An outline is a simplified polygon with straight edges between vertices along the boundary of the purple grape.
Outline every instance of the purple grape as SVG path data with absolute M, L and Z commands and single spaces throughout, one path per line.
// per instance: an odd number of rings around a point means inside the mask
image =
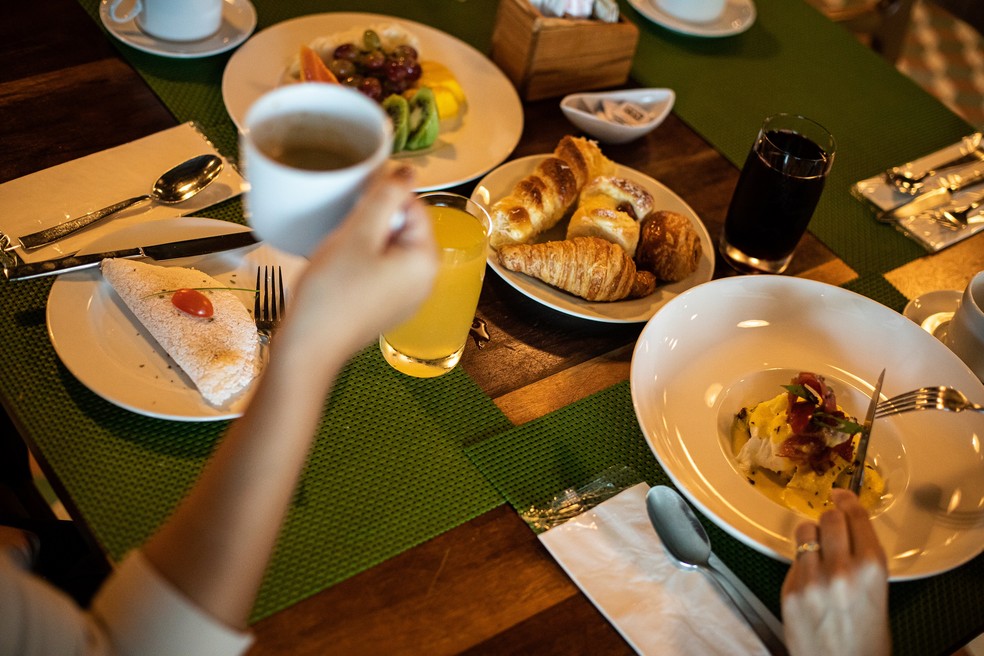
M 380 101 L 382 98 L 383 89 L 382 85 L 378 79 L 374 77 L 365 77 L 359 87 L 358 87 L 361 92 L 373 100 Z
M 391 54 L 397 58 L 403 59 L 410 63 L 416 62 L 418 58 L 418 54 L 414 47 L 404 44 L 395 47 Z
M 385 53 L 381 50 L 374 50 L 363 54 L 359 59 L 359 62 L 362 67 L 368 71 L 379 71 L 383 69 L 387 60 Z
M 413 62 L 407 66 L 407 72 L 406 79 L 411 82 L 419 80 L 422 74 L 422 69 L 421 65 L 417 62 Z
M 385 66 L 385 72 L 386 78 L 393 82 L 400 82 L 407 78 L 407 69 L 404 63 L 396 59 L 387 59 Z
M 358 58 L 360 53 L 355 44 L 347 43 L 339 46 L 334 50 L 333 57 L 335 59 L 340 59 L 354 62 Z

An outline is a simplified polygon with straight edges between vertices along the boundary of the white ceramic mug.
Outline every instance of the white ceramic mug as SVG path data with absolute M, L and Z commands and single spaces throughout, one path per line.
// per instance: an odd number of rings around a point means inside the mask
M 379 104 L 354 89 L 335 84 L 299 83 L 281 87 L 261 96 L 247 112 L 240 141 L 240 153 L 249 188 L 245 196 L 246 218 L 261 238 L 280 249 L 305 256 L 349 213 L 369 176 L 388 159 L 392 146 L 392 129 L 390 120 Z
M 126 0 L 112 0 L 108 13 L 111 19 L 119 23 L 125 23 L 135 19 L 140 29 L 150 35 L 161 39 L 173 41 L 195 41 L 207 38 L 219 30 L 222 20 L 223 0 L 135 0 L 130 10 L 121 17 L 118 12 Z
M 984 270 L 973 277 L 961 297 L 959 305 L 948 326 L 944 341 L 949 348 L 984 382 Z
M 664 11 L 675 17 L 688 22 L 705 23 L 715 20 L 721 16 L 726 6 L 726 0 L 656 0 L 656 4 Z

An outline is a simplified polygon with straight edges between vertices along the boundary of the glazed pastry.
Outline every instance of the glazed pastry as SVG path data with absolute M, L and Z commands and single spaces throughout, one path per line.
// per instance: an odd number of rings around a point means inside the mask
M 491 210 L 492 231 L 490 237 L 490 245 L 495 249 L 507 244 L 526 243 L 536 235 L 554 226 L 569 210 L 586 182 L 595 177 L 612 173 L 615 167 L 614 163 L 603 155 L 595 142 L 587 139 L 565 136 L 558 144 L 553 154 L 538 164 L 534 171 L 516 184 L 511 194 L 495 203 Z
M 634 182 L 623 178 L 612 176 L 598 176 L 589 182 L 582 191 L 579 200 L 579 206 L 598 205 L 611 207 L 627 213 L 635 220 L 639 220 L 650 214 L 654 208 L 654 200 L 650 193 Z
M 684 279 L 696 270 L 702 251 L 699 236 L 688 218 L 675 212 L 665 211 L 657 211 L 644 219 L 641 224 L 639 244 L 636 251 L 635 260 L 639 269 L 652 272 L 660 281 L 676 282 Z
M 622 247 L 630 257 L 634 256 L 640 235 L 640 227 L 638 222 L 625 212 L 606 207 L 579 207 L 575 212 L 568 225 L 566 239 L 570 240 L 579 237 L 596 237 L 604 239 Z
M 635 295 L 642 296 L 651 293 L 655 288 L 655 278 L 650 274 L 637 272 L 634 262 L 621 247 L 598 237 L 581 237 L 571 240 L 555 241 L 538 244 L 520 244 L 503 246 L 498 253 L 499 261 L 505 268 L 532 276 L 560 289 L 590 301 L 616 301 Z
M 630 256 L 634 256 L 639 238 L 639 227 L 637 217 L 645 216 L 652 210 L 653 204 L 652 196 L 638 185 L 626 179 L 610 176 L 599 176 L 590 181 L 581 192 L 578 207 L 569 223 L 566 238 L 571 239 L 580 236 L 594 236 L 602 238 L 622 246 Z

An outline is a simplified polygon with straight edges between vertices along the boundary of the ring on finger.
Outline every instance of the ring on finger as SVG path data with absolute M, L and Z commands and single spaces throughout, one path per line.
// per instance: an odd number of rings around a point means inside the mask
M 796 548 L 796 555 L 799 556 L 805 553 L 817 553 L 821 550 L 820 544 L 816 541 L 811 541 L 800 543 Z

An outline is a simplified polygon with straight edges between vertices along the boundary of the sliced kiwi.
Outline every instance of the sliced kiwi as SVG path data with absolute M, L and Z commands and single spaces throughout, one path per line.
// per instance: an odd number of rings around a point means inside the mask
M 389 116 L 393 125 L 393 143 L 392 152 L 395 153 L 401 152 L 406 146 L 409 134 L 410 134 L 409 121 L 410 112 L 409 104 L 405 98 L 397 94 L 392 94 L 383 101 L 382 106 Z
M 409 102 L 409 136 L 405 146 L 407 150 L 418 150 L 431 146 L 437 138 L 440 127 L 440 122 L 435 98 L 431 89 L 427 87 L 420 87 Z

